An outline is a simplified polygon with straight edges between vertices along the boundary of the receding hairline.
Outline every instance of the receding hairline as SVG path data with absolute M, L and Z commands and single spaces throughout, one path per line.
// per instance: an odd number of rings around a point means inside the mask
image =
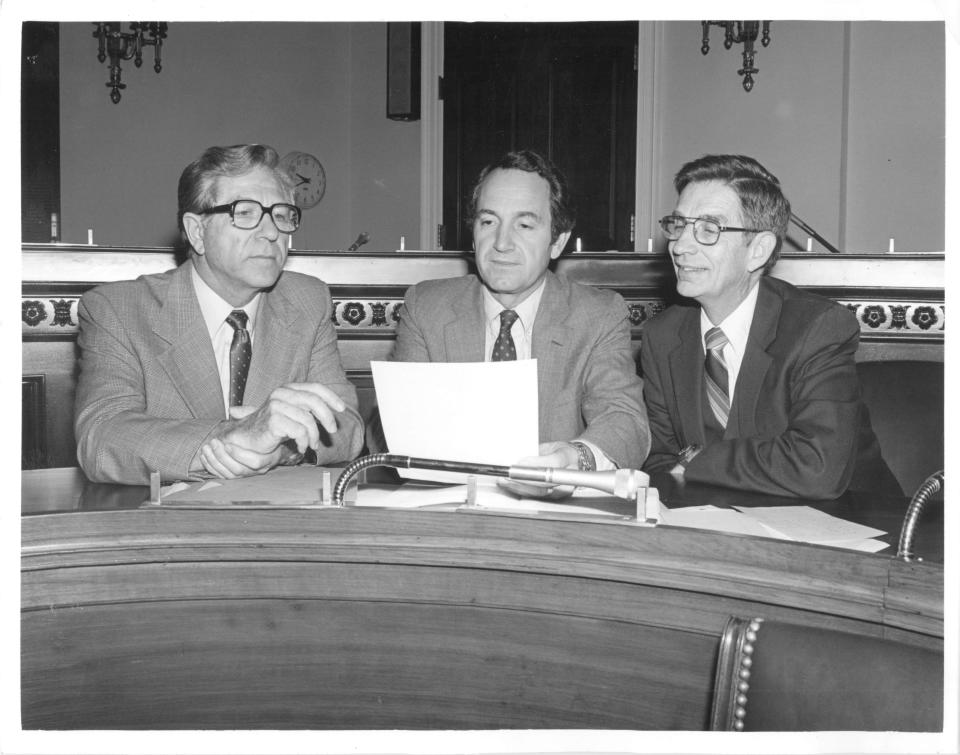
M 490 214 L 500 217 L 499 213 L 491 209 L 482 206 L 481 201 L 484 191 L 490 179 L 497 173 L 509 174 L 514 173 L 534 176 L 541 181 L 546 191 L 545 202 L 547 215 L 546 217 L 533 210 L 525 209 L 513 214 L 516 216 L 533 218 L 540 222 L 552 223 L 552 207 L 551 203 L 552 191 L 550 183 L 546 178 L 535 171 L 529 171 L 518 168 L 507 168 L 497 167 L 489 172 L 479 184 L 477 188 L 476 205 L 474 214 L 475 218 L 484 213 Z
M 248 170 L 241 173 L 215 173 L 209 177 L 209 195 L 213 203 L 218 205 L 222 200 L 219 195 L 219 191 L 222 181 L 244 178 L 259 171 L 268 173 L 284 198 L 292 201 L 294 194 L 293 190 L 283 180 L 279 167 L 272 168 L 262 163 L 253 166 Z

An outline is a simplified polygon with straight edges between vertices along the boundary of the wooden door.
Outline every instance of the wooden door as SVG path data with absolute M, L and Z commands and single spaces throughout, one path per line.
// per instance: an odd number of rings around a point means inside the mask
M 594 22 L 586 23 L 449 23 L 445 24 L 444 121 L 444 168 L 443 247 L 449 249 L 470 250 L 471 234 L 466 215 L 471 189 L 481 168 L 510 150 L 530 148 L 549 156 L 568 177 L 578 208 L 578 219 L 569 246 L 579 237 L 584 251 L 633 250 L 632 223 L 635 187 L 637 74 L 635 68 L 638 27 L 637 22 Z
M 59 239 L 60 204 L 59 113 L 59 24 L 46 22 L 24 22 L 22 26 L 21 113 L 21 134 L 22 164 L 21 174 L 22 204 L 22 242 L 48 242 Z

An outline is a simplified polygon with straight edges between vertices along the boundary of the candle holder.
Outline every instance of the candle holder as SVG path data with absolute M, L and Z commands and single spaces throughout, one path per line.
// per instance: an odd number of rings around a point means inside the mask
M 122 32 L 120 22 L 97 22 L 93 36 L 99 40 L 98 59 L 102 64 L 109 55 L 110 61 L 110 81 L 105 85 L 111 88 L 110 98 L 114 104 L 118 104 L 121 98 L 121 90 L 127 87 L 121 81 L 121 70 L 120 61 L 133 59 L 137 68 L 142 66 L 142 54 L 144 46 L 154 46 L 154 71 L 159 74 L 162 68 L 161 61 L 162 40 L 167 36 L 167 22 L 131 22 L 129 32 Z
M 744 67 L 737 72 L 743 77 L 742 85 L 745 91 L 750 92 L 754 85 L 753 74 L 758 73 L 758 69 L 754 66 L 755 43 L 759 35 L 762 46 L 767 47 L 770 42 L 770 21 L 702 21 L 702 37 L 701 54 L 706 55 L 709 51 L 709 32 L 711 24 L 724 28 L 724 48 L 729 50 L 733 44 L 743 44 L 742 58 Z

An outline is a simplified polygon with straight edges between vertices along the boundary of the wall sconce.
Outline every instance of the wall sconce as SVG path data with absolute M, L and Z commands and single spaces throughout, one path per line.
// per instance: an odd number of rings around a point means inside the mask
M 770 21 L 701 21 L 703 33 L 701 51 L 704 56 L 709 52 L 709 31 L 710 25 L 716 25 L 724 28 L 725 32 L 724 41 L 724 47 L 729 50 L 734 43 L 744 45 L 742 54 L 743 68 L 737 71 L 743 77 L 743 89 L 748 92 L 752 90 L 754 84 L 753 75 L 759 72 L 754 66 L 755 44 L 762 22 L 762 31 L 761 44 L 766 48 L 770 42 Z
M 111 87 L 110 98 L 114 104 L 120 103 L 121 95 L 120 90 L 127 88 L 121 81 L 121 70 L 120 61 L 133 59 L 137 68 L 142 66 L 142 52 L 144 46 L 154 46 L 154 71 L 159 74 L 161 70 L 161 54 L 162 40 L 166 38 L 167 22 L 130 22 L 130 32 L 122 32 L 120 22 L 95 22 L 96 29 L 93 34 L 99 41 L 98 59 L 102 64 L 109 55 L 110 61 L 110 81 L 105 85 Z M 144 38 L 145 31 L 150 35 L 149 39 Z

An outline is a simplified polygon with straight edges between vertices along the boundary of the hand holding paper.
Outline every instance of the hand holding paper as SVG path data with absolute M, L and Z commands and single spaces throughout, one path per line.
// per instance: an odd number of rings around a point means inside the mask
M 521 458 L 536 456 L 538 452 L 537 360 L 519 360 L 508 362 L 432 363 L 395 362 L 371 362 L 383 430 L 391 453 L 417 457 L 511 466 Z M 462 482 L 464 475 L 404 469 L 400 474 L 421 479 Z

